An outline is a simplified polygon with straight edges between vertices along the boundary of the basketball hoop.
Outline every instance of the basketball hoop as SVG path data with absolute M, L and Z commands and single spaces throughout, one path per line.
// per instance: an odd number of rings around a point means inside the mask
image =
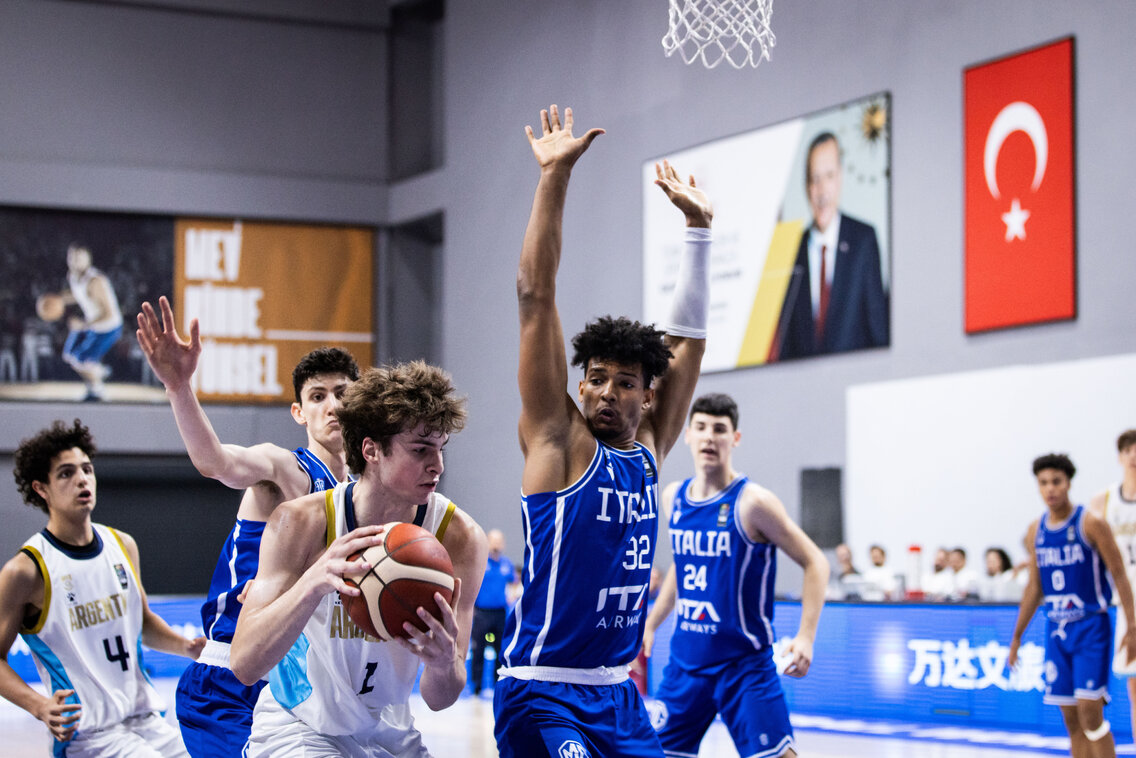
M 687 65 L 700 58 L 707 68 L 715 68 L 723 59 L 739 70 L 747 65 L 756 68 L 762 60 L 770 60 L 770 49 L 776 45 L 776 39 L 771 29 L 772 0 L 669 0 L 669 31 L 661 40 L 667 57 L 678 51 Z

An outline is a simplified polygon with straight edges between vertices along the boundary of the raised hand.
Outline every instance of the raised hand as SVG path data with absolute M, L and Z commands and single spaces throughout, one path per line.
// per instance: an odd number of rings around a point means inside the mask
M 655 184 L 661 188 L 673 204 L 686 216 L 687 226 L 709 228 L 713 215 L 713 209 L 708 197 L 696 184 L 692 174 L 687 182 L 683 182 L 677 171 L 668 161 L 664 161 L 655 165 L 657 177 Z
M 202 349 L 197 318 L 191 322 L 189 340 L 183 339 L 178 333 L 172 309 L 167 298 L 163 296 L 158 300 L 162 315 L 160 320 L 149 302 L 144 302 L 137 318 L 138 327 L 136 334 L 138 342 L 154 374 L 168 390 L 176 390 L 189 382 L 197 366 L 198 359 Z
M 573 115 L 571 107 L 565 108 L 562 127 L 558 108 L 554 103 L 549 109 L 541 111 L 541 122 L 542 136 L 537 139 L 531 126 L 526 125 L 525 130 L 534 154 L 541 168 L 560 167 L 571 168 L 579 157 L 586 151 L 594 139 L 605 131 L 600 128 L 593 128 L 579 138 L 572 136 Z

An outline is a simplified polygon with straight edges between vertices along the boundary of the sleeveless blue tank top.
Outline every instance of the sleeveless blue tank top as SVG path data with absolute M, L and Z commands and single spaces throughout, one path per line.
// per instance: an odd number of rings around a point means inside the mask
M 247 582 L 255 577 L 258 568 L 259 548 L 266 522 L 237 519 L 222 548 L 211 581 L 206 601 L 201 610 L 204 633 L 207 638 L 222 642 L 231 642 L 242 605 L 236 600 Z M 292 451 L 299 465 L 309 477 L 309 494 L 333 488 L 338 482 L 324 463 L 306 448 L 301 447 Z
M 1102 560 L 1085 536 L 1083 528 L 1084 506 L 1078 504 L 1070 517 L 1060 524 L 1050 526 L 1048 510 L 1040 520 L 1035 541 L 1036 556 L 1048 619 L 1055 622 L 1073 622 L 1093 613 L 1106 612 L 1111 598 L 1111 586 Z
M 747 537 L 738 520 L 737 501 L 749 480 L 740 475 L 722 491 L 707 500 L 696 501 L 689 497 L 690 478 L 677 489 L 671 511 L 670 532 L 677 580 L 676 623 L 671 645 L 671 660 L 684 669 L 709 674 L 716 672 L 732 661 L 770 646 L 773 641 L 774 590 L 776 574 L 776 547 L 770 543 L 754 543 Z
M 657 465 L 650 451 L 637 442 L 632 450 L 620 450 L 599 442 L 586 473 L 568 489 L 522 496 L 522 518 L 526 544 L 521 597 L 508 615 L 503 657 L 506 666 L 543 666 L 587 669 L 619 666 L 633 661 L 639 649 L 658 524 L 658 494 Z

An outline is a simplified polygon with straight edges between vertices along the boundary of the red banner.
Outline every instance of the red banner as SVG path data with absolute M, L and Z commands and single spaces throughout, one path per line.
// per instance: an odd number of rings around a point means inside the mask
M 1073 118 L 1073 39 L 1068 39 L 970 68 L 964 72 L 965 151 L 965 328 L 967 333 L 1075 317 L 1075 218 Z

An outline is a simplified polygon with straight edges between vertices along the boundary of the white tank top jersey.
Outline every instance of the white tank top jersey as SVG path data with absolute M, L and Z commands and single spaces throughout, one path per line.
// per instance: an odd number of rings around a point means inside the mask
M 91 328 L 96 331 L 107 332 L 122 325 L 123 320 L 118 302 L 112 290 L 108 305 L 110 310 L 95 322 L 95 318 L 99 316 L 100 309 L 89 293 L 89 287 L 92 280 L 102 272 L 92 266 L 78 276 L 69 273 L 68 282 L 71 292 L 84 315 L 84 319 L 88 322 L 93 322 Z M 109 278 L 107 282 L 109 288 Z
M 391 642 L 385 642 L 367 635 L 354 624 L 342 606 L 337 591 L 325 596 L 310 618 L 300 636 L 281 662 L 272 669 L 262 698 L 269 694 L 282 706 L 318 733 L 334 736 L 373 732 L 377 729 L 390 732 L 404 731 L 407 744 L 418 741 L 408 703 L 420 662 L 419 658 Z M 356 527 L 351 495 L 355 482 L 347 482 L 327 491 L 325 503 L 328 525 L 327 544 Z M 455 510 L 454 504 L 439 493 L 432 493 L 427 503 L 420 506 L 414 523 L 428 530 L 441 540 Z M 394 745 L 386 745 L 396 755 L 401 753 Z
M 94 523 L 95 545 L 89 550 L 75 551 L 62 544 L 44 530 L 27 541 L 21 549 L 34 560 L 45 582 L 44 607 L 36 618 L 26 620 L 21 635 L 30 648 L 42 680 L 51 692 L 67 688 L 76 691 L 67 701 L 83 706 L 77 732 L 111 727 L 132 716 L 163 710 L 165 705 L 143 672 L 141 640 L 143 609 L 136 571 L 114 529 Z
M 1122 492 L 1122 483 L 1117 482 L 1106 491 L 1105 508 L 1105 517 L 1112 530 L 1121 552 L 1130 582 L 1136 583 L 1136 501 L 1125 499 Z

